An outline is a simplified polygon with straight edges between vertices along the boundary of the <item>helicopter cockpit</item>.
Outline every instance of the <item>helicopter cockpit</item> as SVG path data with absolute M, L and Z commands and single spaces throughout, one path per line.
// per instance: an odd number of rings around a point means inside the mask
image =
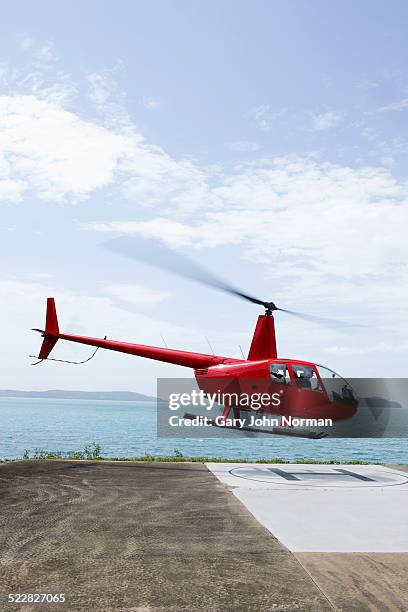
M 356 395 L 348 381 L 346 380 L 337 373 L 329 368 L 320 364 L 315 364 L 320 377 L 324 385 L 329 398 L 332 402 L 355 403 L 357 402 Z
M 298 388 L 322 393 L 326 392 L 331 402 L 356 403 L 356 396 L 351 386 L 347 381 L 334 371 L 322 365 L 297 364 L 273 363 L 269 367 L 271 382 L 287 385 L 295 384 Z

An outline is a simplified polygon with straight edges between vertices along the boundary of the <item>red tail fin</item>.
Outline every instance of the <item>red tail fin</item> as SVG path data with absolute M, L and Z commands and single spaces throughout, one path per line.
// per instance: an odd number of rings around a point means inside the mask
M 44 339 L 38 356 L 39 360 L 46 359 L 55 345 L 58 339 L 59 335 L 59 329 L 54 298 L 48 298 L 47 303 L 46 320 L 45 331 L 42 332 L 44 337 Z
M 47 298 L 46 324 L 45 333 L 51 335 L 59 335 L 59 329 L 56 311 L 55 303 L 54 298 Z

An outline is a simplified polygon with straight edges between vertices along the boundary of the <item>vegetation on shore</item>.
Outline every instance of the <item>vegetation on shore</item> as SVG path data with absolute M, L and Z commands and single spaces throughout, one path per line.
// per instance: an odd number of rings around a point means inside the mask
M 327 464 L 331 465 L 342 464 L 352 465 L 376 463 L 356 459 L 345 461 L 334 459 L 325 460 L 321 459 L 300 458 L 291 460 L 287 460 L 281 457 L 273 457 L 254 460 L 249 458 L 241 459 L 243 458 L 201 457 L 193 457 L 185 456 L 179 449 L 175 448 L 172 456 L 155 456 L 147 452 L 143 455 L 134 457 L 110 457 L 102 456 L 102 450 L 100 445 L 94 442 L 86 446 L 81 450 L 68 452 L 56 451 L 49 451 L 37 448 L 32 452 L 26 450 L 21 458 L 12 460 L 8 459 L 0 459 L 0 462 L 16 461 L 61 460 L 87 460 L 129 462 L 193 462 L 202 463 L 206 462 L 221 463 L 253 463 L 264 464 L 268 463 L 281 464 Z

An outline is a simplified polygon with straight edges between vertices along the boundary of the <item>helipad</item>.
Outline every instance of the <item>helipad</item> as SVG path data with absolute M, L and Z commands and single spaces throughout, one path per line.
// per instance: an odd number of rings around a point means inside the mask
M 408 611 L 408 552 L 407 530 L 408 470 L 368 466 L 209 464 L 216 477 L 202 463 L 59 461 L 13 461 L 0 464 L 0 585 L 0 609 L 8 593 L 65 593 L 68 601 L 57 610 L 80 612 L 87 610 L 150 610 L 171 612 L 260 610 L 293 612 Z M 7 605 L 10 610 L 22 609 L 21 604 Z
M 207 464 L 208 468 L 221 480 L 261 523 L 286 546 L 294 552 L 408 552 L 408 474 L 382 466 L 342 465 L 246 464 Z
M 255 483 L 266 483 L 268 489 L 272 486 L 291 488 L 314 488 L 318 487 L 331 488 L 358 488 L 394 486 L 408 483 L 408 476 L 399 473 L 390 471 L 378 466 L 320 466 L 316 470 L 315 466 L 305 465 L 288 466 L 276 465 L 250 465 L 252 466 L 236 467 L 228 470 L 230 477 L 243 479 Z M 239 488 L 252 488 L 251 484 L 247 486 L 241 483 Z

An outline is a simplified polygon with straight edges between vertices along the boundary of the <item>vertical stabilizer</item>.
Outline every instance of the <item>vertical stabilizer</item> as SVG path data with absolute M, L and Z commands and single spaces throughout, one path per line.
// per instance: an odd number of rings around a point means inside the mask
M 260 315 L 258 318 L 251 345 L 248 356 L 248 361 L 253 361 L 270 358 L 276 358 L 277 356 L 276 340 L 275 333 L 274 319 L 273 315 Z
M 51 335 L 59 335 L 59 328 L 56 311 L 55 303 L 54 298 L 47 298 L 47 302 L 46 319 L 45 333 Z
M 35 330 L 41 332 L 44 338 L 38 357 L 41 360 L 46 359 L 55 345 L 59 337 L 59 329 L 54 298 L 48 298 L 47 300 L 46 319 L 45 330 Z

